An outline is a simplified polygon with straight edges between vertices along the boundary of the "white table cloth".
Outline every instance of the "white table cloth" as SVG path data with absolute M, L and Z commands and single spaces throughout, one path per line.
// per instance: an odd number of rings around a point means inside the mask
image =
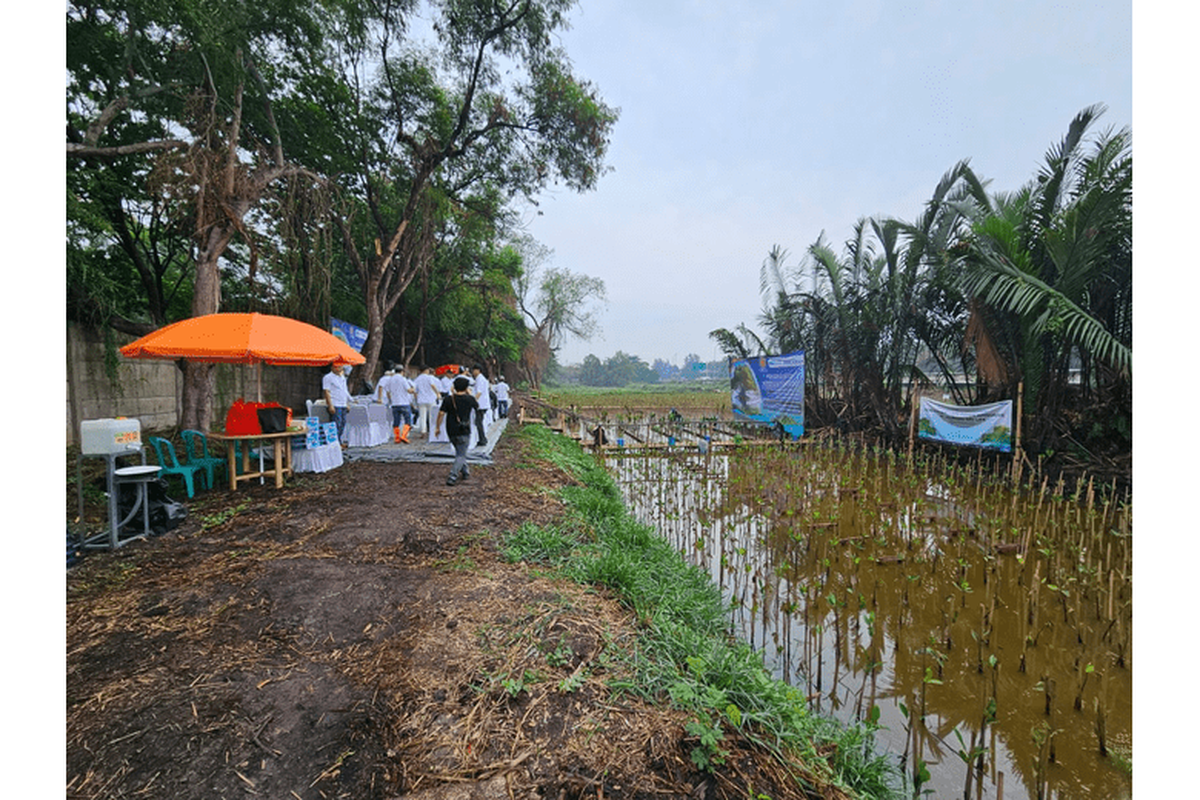
M 367 406 L 369 420 L 371 427 L 371 437 L 374 445 L 386 443 L 393 440 L 394 436 L 391 424 L 392 418 L 390 406 L 376 403 Z
M 369 405 L 351 405 L 347 411 L 347 419 L 342 439 L 350 447 L 373 447 L 387 442 L 391 439 L 390 416 L 390 409 L 382 404 L 373 404 Z
M 314 448 L 294 448 L 292 455 L 292 463 L 294 472 L 303 472 L 322 473 L 340 467 L 343 463 L 342 447 L 337 443 L 330 443 Z

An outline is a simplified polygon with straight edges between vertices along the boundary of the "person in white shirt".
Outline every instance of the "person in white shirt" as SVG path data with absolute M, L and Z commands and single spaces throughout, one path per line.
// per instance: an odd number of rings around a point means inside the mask
M 498 381 L 494 386 L 497 402 L 497 413 L 499 418 L 507 418 L 509 402 L 509 387 L 502 374 Z
M 391 406 L 392 412 L 395 443 L 408 443 L 407 435 L 413 424 L 412 407 L 413 391 L 410 383 L 404 374 L 403 368 L 392 365 L 379 382 L 377 392 L 377 401 Z
M 389 404 L 389 398 L 387 390 L 387 386 L 395 373 L 395 367 L 390 363 L 377 382 L 375 388 L 375 402 L 385 404 Z
M 476 416 L 476 423 L 478 434 L 478 446 L 482 447 L 487 445 L 487 440 L 485 426 L 489 411 L 491 407 L 489 382 L 481 367 L 475 366 L 472 371 L 474 378 L 474 388 L 473 393 L 477 400 L 479 407 Z
M 331 371 L 322 378 L 322 388 L 327 408 L 337 427 L 338 435 L 340 441 L 345 428 L 348 406 L 350 402 L 350 395 L 342 364 L 331 364 Z
M 433 368 L 425 367 L 413 382 L 418 413 L 416 427 L 419 433 L 428 434 L 431 430 L 432 415 L 439 400 L 439 386 L 433 374 Z
M 444 396 L 452 392 L 452 383 L 455 376 L 449 371 L 448 371 L 442 375 L 439 380 L 440 389 L 443 396 Z

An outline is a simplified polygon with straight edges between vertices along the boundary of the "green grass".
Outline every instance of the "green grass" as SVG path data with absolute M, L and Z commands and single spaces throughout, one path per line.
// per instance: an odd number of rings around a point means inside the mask
M 713 384 L 637 384 L 621 387 L 557 386 L 539 391 L 539 399 L 556 407 L 576 406 L 592 408 L 607 408 L 617 410 L 630 409 L 634 410 L 676 408 L 682 412 L 715 414 L 730 409 L 730 391 L 727 383 Z
M 538 426 L 528 426 L 517 434 L 530 442 L 541 457 L 557 465 L 581 483 L 561 490 L 570 516 L 559 525 L 542 529 L 528 524 L 509 536 L 503 546 L 506 557 L 547 566 L 581 583 L 604 586 L 616 593 L 645 625 L 638 647 L 627 655 L 636 679 L 609 688 L 680 707 L 694 715 L 688 729 L 699 743 L 691 756 L 698 766 L 709 769 L 721 764 L 723 732 L 734 730 L 774 752 L 800 761 L 817 776 L 861 797 L 884 798 L 898 796 L 899 775 L 889 760 L 875 752 L 871 725 L 847 726 L 810 713 L 801 691 L 770 676 L 756 650 L 728 636 L 728 616 L 718 589 L 705 572 L 686 563 L 653 529 L 637 522 L 628 512 L 611 477 L 573 441 Z M 832 757 L 818 756 L 816 748 L 836 743 Z
M 202 531 L 222 525 L 230 520 L 249 507 L 251 501 L 245 500 L 239 504 L 207 515 L 200 516 L 199 519 Z
M 90 571 L 84 572 L 82 577 L 73 582 L 69 590 L 73 599 L 81 599 L 118 590 L 135 577 L 139 569 L 136 557 L 131 558 L 121 558 L 98 562 Z

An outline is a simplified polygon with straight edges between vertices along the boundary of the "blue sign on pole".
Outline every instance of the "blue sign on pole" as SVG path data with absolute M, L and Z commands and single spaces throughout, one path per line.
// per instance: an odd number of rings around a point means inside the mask
M 802 437 L 804 430 L 804 405 L 805 355 L 802 350 L 783 355 L 761 357 L 736 361 L 731 363 L 731 406 L 734 414 L 761 423 L 780 426 L 794 438 Z
M 365 343 L 368 333 L 366 329 L 356 326 L 352 324 L 335 318 L 331 318 L 331 333 L 344 341 L 357 352 L 361 352 L 362 348 Z

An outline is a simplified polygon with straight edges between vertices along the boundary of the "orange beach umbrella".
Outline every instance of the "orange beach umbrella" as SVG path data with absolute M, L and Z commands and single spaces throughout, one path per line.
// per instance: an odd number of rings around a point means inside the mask
M 186 319 L 166 326 L 119 348 L 124 357 L 171 360 L 184 359 L 197 362 L 307 366 L 322 366 L 330 364 L 364 364 L 366 359 L 346 343 L 329 332 L 307 323 L 285 317 L 256 313 L 217 313 Z M 261 400 L 261 370 L 259 370 L 259 394 Z
M 366 359 L 346 343 L 329 332 L 307 323 L 285 317 L 256 313 L 217 313 L 183 320 L 164 327 L 120 348 L 121 354 L 129 358 L 174 359 L 181 358 L 198 362 L 311 366 L 321 366 L 333 363 L 350 364 L 364 364 Z

